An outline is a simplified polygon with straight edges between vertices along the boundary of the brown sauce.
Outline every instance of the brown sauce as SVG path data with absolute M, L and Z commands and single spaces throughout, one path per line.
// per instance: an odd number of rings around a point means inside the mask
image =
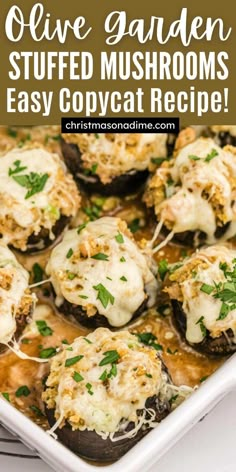
M 157 338 L 157 342 L 162 346 L 163 358 L 173 380 L 177 385 L 184 384 L 191 386 L 199 385 L 203 379 L 211 374 L 222 364 L 223 360 L 209 357 L 198 353 L 182 342 L 172 323 L 170 312 L 165 316 L 160 316 L 154 308 L 146 315 L 127 328 L 134 332 L 152 332 Z M 48 364 L 39 364 L 33 361 L 20 359 L 13 353 L 9 351 L 0 356 L 0 392 L 8 393 L 12 404 L 35 422 L 45 428 L 49 427 L 43 412 L 43 407 L 41 399 L 41 393 L 44 387 L 43 383 L 48 370 Z M 33 318 L 47 321 L 48 326 L 53 330 L 53 334 L 49 336 L 41 336 L 37 329 L 34 320 L 26 329 L 23 337 L 27 339 L 28 345 L 23 341 L 20 346 L 21 350 L 30 356 L 38 357 L 41 350 L 50 347 L 59 348 L 64 339 L 70 344 L 76 336 L 85 335 L 88 331 L 57 313 L 50 298 L 45 298 L 45 290 L 49 287 L 46 285 L 37 290 L 39 301 Z M 100 216 L 107 214 L 120 216 L 129 223 L 138 218 L 142 228 L 133 234 L 137 240 L 144 239 L 151 239 L 155 225 L 150 215 L 146 211 L 138 196 L 132 198 L 128 197 L 122 200 L 118 198 L 108 199 L 104 204 L 105 212 L 100 208 Z M 59 147 L 57 135 L 59 131 L 53 127 L 49 127 L 22 129 L 16 129 L 17 136 L 6 128 L 0 126 L 0 151 L 16 145 L 30 133 L 31 140 L 37 141 L 47 146 L 49 150 L 56 152 Z M 155 256 L 157 261 L 164 258 L 169 262 L 175 262 L 186 255 L 185 248 L 170 244 Z M 44 268 L 49 257 L 50 249 L 42 253 L 32 256 L 15 253 L 19 261 L 30 271 L 36 261 Z M 87 218 L 83 209 L 96 203 L 96 196 L 89 198 L 84 196 L 82 208 L 75 219 L 73 225 L 81 223 Z M 16 397 L 16 390 L 23 385 L 27 386 L 30 392 L 27 396 Z

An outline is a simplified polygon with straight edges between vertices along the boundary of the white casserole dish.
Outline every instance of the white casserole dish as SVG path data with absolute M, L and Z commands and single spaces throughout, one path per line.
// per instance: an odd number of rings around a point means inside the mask
M 153 430 L 123 457 L 113 464 L 102 467 L 109 472 L 116 472 L 124 470 L 127 472 L 133 472 L 146 471 L 169 449 L 198 421 L 211 410 L 228 393 L 236 388 L 236 353 L 221 367 L 195 392 L 163 421 L 158 427 Z M 77 456 L 51 437 L 39 427 L 17 410 L 5 400 L 0 399 L 0 423 L 12 433 L 18 435 L 22 442 L 32 449 L 47 463 L 58 472 L 94 472 L 102 468 L 87 462 Z

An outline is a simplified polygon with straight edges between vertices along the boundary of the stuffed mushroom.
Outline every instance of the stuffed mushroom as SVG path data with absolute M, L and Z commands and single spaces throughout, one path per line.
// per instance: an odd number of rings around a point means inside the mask
M 99 328 L 85 337 L 79 337 L 68 347 L 64 347 L 62 352 L 57 355 L 52 359 L 43 397 L 50 426 L 52 427 L 51 432 L 55 431 L 60 441 L 76 453 L 90 460 L 103 461 L 110 461 L 117 460 L 124 454 L 164 418 L 169 414 L 172 395 L 174 387 L 166 370 L 156 350 L 152 347 L 143 345 L 136 336 L 127 331 L 113 332 L 105 328 Z
M 153 166 L 156 157 L 158 159 L 166 157 L 170 146 L 173 147 L 172 139 L 171 144 L 168 144 L 171 138 L 166 134 L 127 134 L 112 133 L 108 134 L 63 134 L 61 143 L 62 147 L 62 151 L 66 164 L 76 178 L 87 192 L 97 192 L 106 196 L 113 195 L 126 195 L 137 191 L 147 178 L 149 174 L 149 168 Z
M 181 263 L 170 267 L 169 283 L 165 289 L 168 293 L 172 301 L 173 309 L 173 315 L 178 329 L 190 345 L 198 350 L 207 354 L 222 355 L 226 355 L 236 351 L 236 250 L 220 245 L 216 245 L 209 247 L 203 248 Z
M 47 266 L 46 271 L 51 280 L 56 297 L 55 302 L 60 311 L 66 315 L 73 315 L 79 322 L 90 327 L 105 326 L 121 327 L 128 323 L 131 319 L 139 315 L 148 307 L 152 307 L 155 303 L 158 286 L 155 275 L 156 265 L 151 257 L 142 253 L 128 228 L 126 223 L 119 218 L 111 217 L 104 217 L 92 222 L 82 225 L 77 229 L 67 231 L 61 243 L 53 249 Z
M 0 243 L 0 352 L 3 352 L 11 342 L 18 339 L 27 323 L 28 317 L 31 315 L 36 299 L 35 295 L 31 293 L 28 287 L 29 275 L 27 271 L 20 265 L 12 252 L 4 245 Z
M 41 250 L 50 245 L 63 230 L 68 223 L 71 217 L 75 216 L 77 210 L 80 205 L 80 196 L 72 176 L 66 172 L 66 167 L 58 155 L 51 153 L 40 147 L 25 147 L 10 150 L 0 156 L 0 236 L 5 243 L 22 251 L 32 251 Z
M 220 146 L 231 145 L 236 146 L 236 125 L 214 125 L 216 126 L 211 126 L 209 129 L 210 134 L 213 136 L 216 141 Z
M 177 240 L 189 245 L 197 246 L 203 243 L 212 244 L 221 240 L 227 240 L 236 233 L 236 148 L 228 145 L 222 149 L 211 138 L 200 138 L 181 149 L 173 159 L 163 162 L 149 182 L 144 197 L 147 206 L 153 208 L 157 218 L 165 232 L 169 232 L 168 239 L 173 237 Z

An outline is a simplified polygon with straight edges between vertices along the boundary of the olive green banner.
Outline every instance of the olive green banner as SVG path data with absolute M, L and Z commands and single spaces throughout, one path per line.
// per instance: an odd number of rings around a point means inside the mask
M 1 55 L 0 124 L 16 125 L 59 124 L 62 117 L 179 117 L 181 124 L 236 124 L 236 56 L 235 52 L 236 38 L 236 21 L 233 1 L 226 0 L 218 5 L 212 1 L 189 1 L 160 2 L 149 0 L 142 2 L 122 0 L 51 1 L 1 0 L 0 30 L 1 40 Z

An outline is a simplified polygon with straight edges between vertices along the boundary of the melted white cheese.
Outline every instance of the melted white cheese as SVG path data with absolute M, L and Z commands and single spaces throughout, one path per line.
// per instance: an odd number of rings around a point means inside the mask
M 227 148 L 223 150 L 211 139 L 199 138 L 199 139 L 180 150 L 176 158 L 172 161 L 172 165 L 167 170 L 173 181 L 173 190 L 168 198 L 162 201 L 155 209 L 160 219 L 167 223 L 167 227 L 170 227 L 175 233 L 186 231 L 203 231 L 207 236 L 207 243 L 212 244 L 217 241 L 214 234 L 218 225 L 217 217 L 222 223 L 232 222 L 232 228 L 221 238 L 224 240 L 230 237 L 235 230 L 236 215 L 235 206 L 231 204 L 235 200 L 236 155 Z M 211 156 L 213 149 L 218 154 L 207 162 L 206 160 L 207 156 Z M 158 176 L 161 170 L 157 170 Z
M 18 308 L 22 302 L 22 298 L 25 294 L 26 289 L 28 288 L 29 274 L 17 261 L 14 255 L 7 247 L 0 243 L 0 343 L 5 344 L 9 343 L 12 339 L 16 330 L 16 316 Z
M 70 175 L 66 173 L 65 167 L 59 156 L 50 153 L 42 148 L 16 148 L 0 156 L 0 220 L 1 230 L 3 237 L 5 243 L 14 245 L 25 250 L 27 238 L 33 233 L 38 234 L 43 226 L 50 230 L 50 239 L 55 238 L 51 231 L 57 219 L 59 219 L 61 214 L 68 216 L 75 216 L 80 200 L 75 184 Z M 27 188 L 19 184 L 14 178 L 24 175 L 28 175 L 32 172 L 36 173 L 42 176 L 45 172 L 48 176 L 46 183 L 42 190 L 36 193 L 29 198 L 25 198 L 27 193 Z M 16 170 L 15 163 L 20 160 L 20 167 L 26 167 L 22 171 L 9 175 L 10 170 Z M 13 224 L 9 227 L 9 221 Z
M 152 260 L 141 252 L 127 230 L 127 225 L 118 218 L 104 217 L 88 224 L 78 235 L 77 229 L 68 231 L 65 235 L 62 242 L 53 249 L 46 271 L 50 277 L 57 296 L 56 303 L 59 307 L 64 298 L 71 303 L 82 306 L 90 316 L 97 312 L 105 316 L 111 325 L 117 327 L 122 326 L 130 321 L 134 313 L 148 296 L 148 308 L 155 304 L 158 285 L 151 266 Z M 110 300 L 105 308 L 98 296 L 98 291 L 93 287 L 102 284 L 114 298 L 113 304 Z M 106 254 L 108 261 L 97 260 L 90 257 L 99 253 Z M 119 233 L 124 242 L 120 243 L 115 239 Z M 69 258 L 67 257 L 69 250 L 73 250 L 73 255 Z M 73 280 L 69 280 L 72 273 Z M 91 314 L 91 306 L 93 311 Z
M 62 135 L 66 142 L 73 143 L 78 145 L 82 154 L 82 158 L 85 168 L 91 169 L 92 165 L 98 165 L 95 172 L 99 177 L 104 184 L 108 183 L 115 177 L 133 170 L 141 171 L 147 169 L 151 163 L 151 157 L 167 157 L 167 151 L 166 143 L 168 134 L 144 133 L 137 134 L 115 133 L 113 134 L 68 134 Z
M 187 322 L 186 339 L 191 343 L 199 343 L 205 338 L 198 320 L 204 316 L 203 323 L 209 332 L 211 337 L 217 337 L 231 328 L 236 335 L 236 310 L 231 310 L 223 320 L 217 320 L 219 316 L 222 303 L 222 301 L 213 297 L 212 295 L 201 291 L 202 284 L 206 284 L 214 287 L 215 284 L 228 282 L 223 272 L 220 268 L 220 263 L 227 263 L 230 272 L 236 263 L 232 261 L 236 258 L 236 251 L 220 245 L 202 249 L 185 261 L 183 266 L 179 270 L 183 275 L 185 268 L 187 276 L 183 282 L 178 282 L 178 269 L 176 272 L 175 277 L 182 293 L 183 303 L 183 309 L 186 314 Z M 198 266 L 194 265 L 193 275 L 191 269 L 193 266 L 194 261 L 198 261 Z M 206 267 L 200 264 L 205 263 Z
M 47 388 L 43 395 L 43 399 L 49 408 L 55 408 L 56 418 L 67 419 L 73 429 L 88 430 L 94 430 L 98 433 L 111 433 L 119 430 L 121 420 L 132 421 L 136 424 L 140 422 L 137 413 L 137 409 L 144 409 L 146 399 L 165 391 L 165 400 L 170 398 L 172 394 L 166 387 L 168 380 L 167 375 L 162 370 L 161 361 L 154 349 L 142 345 L 136 336 L 124 331 L 114 333 L 104 328 L 99 328 L 85 338 L 79 336 L 71 345 L 72 350 L 65 349 L 52 359 L 50 374 L 46 382 Z M 112 365 L 108 364 L 102 366 L 98 365 L 105 357 L 104 353 L 111 350 L 116 350 L 120 357 L 115 365 L 117 370 L 116 375 L 111 377 L 104 383 L 100 378 L 104 371 L 110 372 Z M 85 356 L 71 367 L 65 367 L 65 360 L 79 355 Z M 79 373 L 83 379 L 77 383 L 73 377 L 75 372 Z M 85 385 L 90 385 L 89 390 Z

